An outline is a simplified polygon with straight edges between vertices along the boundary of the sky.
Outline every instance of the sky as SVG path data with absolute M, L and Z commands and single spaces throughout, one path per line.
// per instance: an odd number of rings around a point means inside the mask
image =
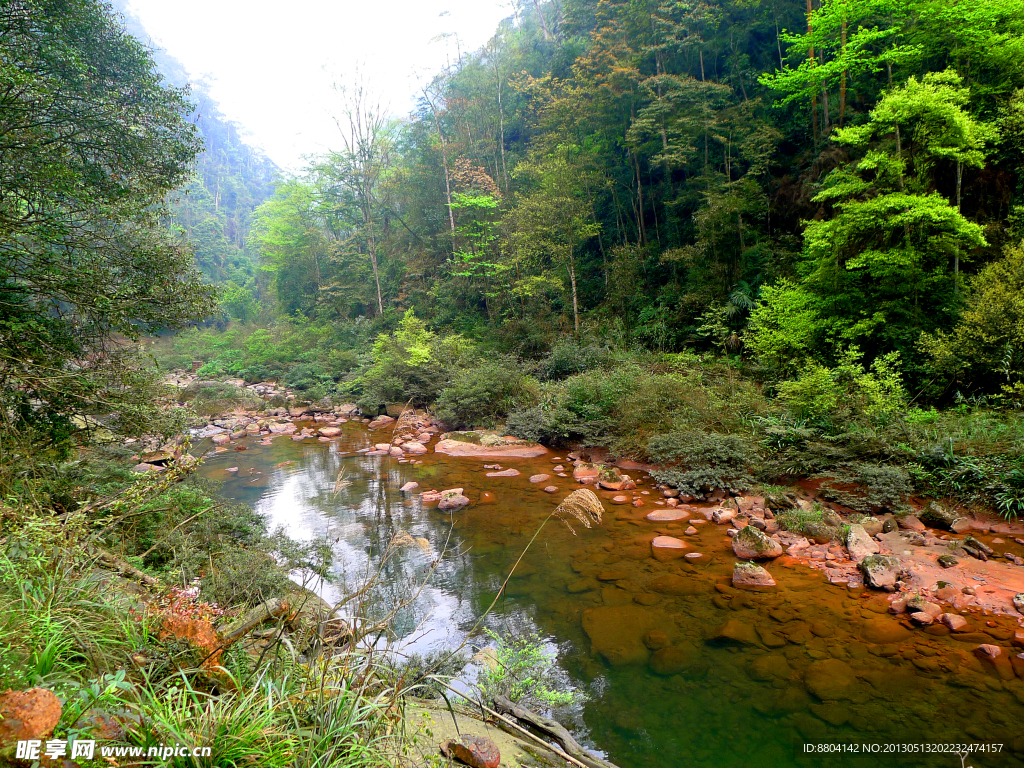
M 395 115 L 404 116 L 411 110 L 418 87 L 457 56 L 457 49 L 474 52 L 492 36 L 500 20 L 513 14 L 509 0 L 295 0 L 130 0 L 130 6 L 155 41 L 184 64 L 194 80 L 205 77 L 224 114 L 251 134 L 247 140 L 260 147 L 282 168 L 300 170 L 303 157 L 337 146 L 337 129 L 330 115 L 338 112 L 338 96 L 331 87 L 334 82 L 351 82 L 358 70 Z

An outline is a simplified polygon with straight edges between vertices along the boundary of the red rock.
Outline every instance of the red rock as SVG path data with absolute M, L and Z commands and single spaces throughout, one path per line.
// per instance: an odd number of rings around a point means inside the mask
M 547 493 L 556 493 L 558 490 L 557 486 L 556 486 L 550 485 L 552 486 L 546 486 L 543 490 Z
M 592 483 L 597 480 L 602 468 L 598 465 L 585 463 L 582 463 L 573 468 L 573 476 L 578 482 L 586 484 Z
M 654 538 L 651 545 L 653 555 L 656 559 L 661 561 L 674 559 L 684 556 L 684 551 L 688 545 L 680 539 L 669 536 L 659 536 Z
M 50 736 L 60 719 L 62 710 L 61 702 L 55 694 L 48 690 L 40 688 L 34 688 L 24 691 L 7 690 L 0 695 L 0 748 L 12 746 L 21 740 L 42 740 Z
M 340 436 L 342 432 L 341 428 L 335 427 L 323 427 L 318 430 L 320 436 L 328 438 L 332 438 Z
M 981 659 L 993 661 L 1001 655 L 1002 649 L 998 646 L 990 644 L 979 644 L 974 650 L 975 655 Z
M 408 493 L 413 491 L 419 488 L 419 484 L 415 481 L 411 481 L 401 486 L 400 491 L 404 493 Z
M 967 620 L 958 614 L 944 613 L 939 618 L 940 622 L 954 632 L 956 632 L 964 628 L 967 624 Z
M 462 489 L 454 489 L 441 492 L 438 505 L 438 509 L 444 511 L 459 509 L 469 504 L 470 500 L 466 496 L 462 495 Z
M 646 520 L 657 522 L 670 522 L 684 520 L 689 517 L 689 513 L 683 510 L 655 510 L 646 515 Z
M 684 532 L 685 535 L 697 535 L 699 531 L 695 526 L 689 526 Z
M 216 434 L 211 439 L 214 445 L 221 446 L 231 442 L 231 437 L 227 434 Z
M 419 455 L 427 453 L 428 451 L 427 447 L 422 442 L 414 441 L 403 444 L 403 450 L 407 453 L 413 455 Z
M 374 445 L 374 450 L 379 451 L 390 451 L 392 447 L 391 443 L 378 443 Z
M 486 473 L 486 477 L 515 477 L 521 474 L 518 470 L 512 469 L 505 469 L 507 470 Z
M 626 504 L 630 502 L 630 497 L 623 495 L 618 495 L 611 498 L 611 503 L 619 505 Z
M 546 474 L 537 474 L 529 477 L 529 482 L 535 484 L 544 482 L 550 479 L 550 475 Z
M 734 570 L 732 576 L 732 582 L 733 586 L 742 587 L 766 587 L 775 586 L 776 582 L 768 572 L 763 568 L 753 563 L 745 562 L 739 562 L 734 565 Z

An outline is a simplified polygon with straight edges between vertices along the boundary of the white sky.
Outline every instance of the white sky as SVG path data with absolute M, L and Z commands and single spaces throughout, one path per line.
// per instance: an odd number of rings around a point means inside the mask
M 457 55 L 455 37 L 435 41 L 439 35 L 456 33 L 462 52 L 478 50 L 494 33 L 500 20 L 513 13 L 506 0 L 293 0 L 287 2 L 260 0 L 130 0 L 131 7 L 153 38 L 186 66 L 194 80 L 206 76 L 223 113 L 252 134 L 249 141 L 262 147 L 279 166 L 296 170 L 302 166 L 302 156 L 337 146 L 337 130 L 329 116 L 337 101 L 330 83 L 350 78 L 357 66 L 397 116 L 410 111 L 418 82 L 424 82 Z

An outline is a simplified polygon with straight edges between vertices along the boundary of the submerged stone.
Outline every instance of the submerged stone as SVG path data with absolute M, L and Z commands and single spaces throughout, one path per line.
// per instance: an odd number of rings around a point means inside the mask
M 644 642 L 644 637 L 650 632 L 668 622 L 658 613 L 635 603 L 615 606 L 603 606 L 584 610 L 582 617 L 582 627 L 591 641 L 593 649 L 613 665 L 641 664 L 647 662 L 650 652 Z
M 734 570 L 732 576 L 732 585 L 739 587 L 771 587 L 776 585 L 775 581 L 769 573 L 762 567 L 753 563 L 745 562 L 739 562 L 734 565 Z

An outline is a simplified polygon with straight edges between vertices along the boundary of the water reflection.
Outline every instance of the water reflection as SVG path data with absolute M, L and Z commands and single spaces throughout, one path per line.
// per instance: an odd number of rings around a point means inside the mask
M 973 754 L 966 763 L 975 766 L 1024 766 L 1024 681 L 981 666 L 971 651 L 981 641 L 1005 643 L 1005 626 L 986 627 L 982 616 L 973 638 L 906 631 L 888 614 L 884 597 L 824 584 L 821 575 L 802 566 L 772 565 L 779 587 L 767 593 L 738 593 L 727 585 L 733 561 L 723 529 L 709 524 L 687 540 L 705 556 L 695 562 L 658 562 L 650 557 L 650 538 L 657 533 L 682 536 L 682 525 L 647 522 L 646 507 L 610 506 L 603 526 L 574 535 L 558 523 L 548 523 L 484 625 L 498 630 L 525 629 L 549 639 L 570 679 L 592 695 L 580 712 L 576 730 L 624 768 L 675 766 L 836 766 L 865 764 L 842 756 L 805 755 L 802 744 L 834 740 L 926 743 L 959 740 L 1003 743 L 999 754 Z M 519 478 L 487 478 L 481 461 L 425 455 L 419 465 L 357 453 L 371 444 L 361 424 L 346 424 L 340 441 L 325 443 L 278 437 L 270 447 L 248 440 L 246 451 L 214 454 L 204 465 L 203 474 L 223 482 L 224 494 L 251 504 L 295 539 L 329 541 L 337 556 L 330 580 L 313 586 L 330 602 L 359 585 L 379 566 L 383 569 L 373 608 L 379 614 L 402 604 L 393 627 L 408 654 L 457 646 L 480 619 L 529 539 L 572 485 L 571 478 L 553 478 L 561 493 L 550 495 L 526 480 L 531 473 L 551 470 L 547 459 L 501 462 L 523 471 Z M 424 490 L 464 486 L 473 503 L 453 516 L 427 507 L 397 489 L 412 479 Z M 960 766 L 956 755 L 922 754 L 876 756 L 879 765 Z M 650 638 L 635 635 L 640 623 L 662 632 L 672 651 L 657 662 Z M 427 544 L 404 547 L 380 566 L 381 555 L 400 531 Z M 739 639 L 707 640 L 729 623 Z M 618 653 L 636 662 L 615 666 L 606 661 Z M 485 490 L 495 496 L 495 503 L 482 503 Z M 416 592 L 437 561 L 426 588 Z

